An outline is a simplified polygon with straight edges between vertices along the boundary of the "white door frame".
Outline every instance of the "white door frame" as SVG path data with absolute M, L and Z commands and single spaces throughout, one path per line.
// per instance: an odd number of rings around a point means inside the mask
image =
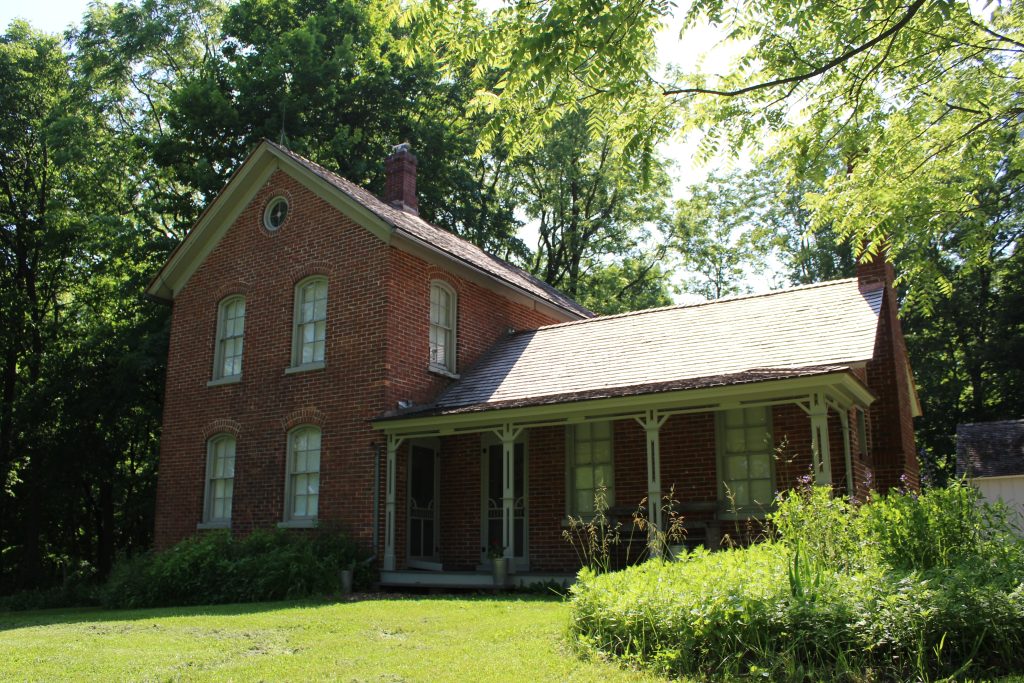
M 491 570 L 491 562 L 486 551 L 489 541 L 489 496 L 488 498 L 490 448 L 502 445 L 500 439 L 492 432 L 486 432 L 481 434 L 481 458 L 480 462 L 481 480 L 480 521 L 481 559 L 478 570 Z M 529 467 L 528 430 L 524 430 L 515 440 L 516 447 L 521 446 L 523 455 L 523 492 L 522 499 L 523 521 L 523 554 L 509 563 L 509 570 L 515 572 L 525 572 L 529 570 Z

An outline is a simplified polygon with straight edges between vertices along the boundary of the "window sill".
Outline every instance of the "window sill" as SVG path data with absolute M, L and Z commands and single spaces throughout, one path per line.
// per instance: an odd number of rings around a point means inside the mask
M 284 529 L 294 529 L 315 528 L 317 525 L 317 519 L 299 519 L 297 520 L 290 520 L 281 522 L 277 524 L 277 528 Z
M 205 530 L 224 529 L 226 530 L 231 528 L 230 522 L 199 522 L 196 527 L 199 530 Z
M 233 376 L 213 379 L 207 382 L 207 387 L 221 386 L 223 385 L 238 384 L 241 380 L 241 375 L 237 375 Z
M 297 366 L 289 367 L 285 369 L 284 374 L 293 374 L 311 371 L 321 370 L 325 368 L 325 362 L 317 362 L 315 363 L 309 363 Z
M 460 375 L 452 372 L 440 366 L 433 365 L 429 365 L 427 369 L 429 373 L 445 377 L 451 379 L 461 379 Z

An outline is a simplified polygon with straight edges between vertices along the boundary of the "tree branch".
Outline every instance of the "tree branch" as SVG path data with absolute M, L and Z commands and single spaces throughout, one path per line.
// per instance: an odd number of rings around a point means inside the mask
M 667 96 L 693 94 L 704 94 L 733 97 L 755 91 L 807 80 L 818 76 L 846 62 L 899 32 L 918 12 L 925 5 L 925 0 L 915 0 L 900 19 L 888 29 L 870 40 L 844 53 L 812 70 L 792 76 L 772 80 L 732 90 L 723 90 L 708 88 L 684 88 L 663 90 L 662 94 Z

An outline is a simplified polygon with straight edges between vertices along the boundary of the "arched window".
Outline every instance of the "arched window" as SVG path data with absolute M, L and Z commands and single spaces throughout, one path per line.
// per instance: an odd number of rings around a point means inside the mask
M 242 369 L 242 360 L 245 314 L 245 299 L 241 296 L 231 296 L 221 301 L 218 307 L 217 330 L 217 337 L 215 353 L 214 379 L 223 379 L 240 377 Z
M 295 288 L 295 298 L 292 367 L 313 366 L 323 366 L 325 355 L 327 295 L 327 278 L 316 276 L 302 280 Z
M 454 289 L 444 282 L 435 281 L 431 283 L 430 296 L 429 362 L 430 368 L 450 373 L 456 373 L 456 338 L 457 316 L 457 298 Z
M 321 429 L 315 426 L 302 426 L 290 431 L 288 441 L 285 522 L 315 521 L 318 513 L 321 441 Z
M 232 506 L 236 442 L 235 437 L 229 434 L 218 434 L 207 441 L 207 458 L 205 499 L 203 520 L 204 524 L 213 526 L 230 525 Z

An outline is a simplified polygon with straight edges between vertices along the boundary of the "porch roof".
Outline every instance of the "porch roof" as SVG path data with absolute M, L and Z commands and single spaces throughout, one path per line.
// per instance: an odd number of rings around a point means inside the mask
M 513 334 L 496 344 L 475 367 L 444 391 L 433 404 L 413 407 L 382 418 L 388 420 L 457 414 L 763 382 L 842 373 L 872 358 L 883 290 L 861 291 L 855 278 L 781 290 L 762 295 L 734 297 L 699 304 L 668 307 L 542 327 L 537 330 Z

